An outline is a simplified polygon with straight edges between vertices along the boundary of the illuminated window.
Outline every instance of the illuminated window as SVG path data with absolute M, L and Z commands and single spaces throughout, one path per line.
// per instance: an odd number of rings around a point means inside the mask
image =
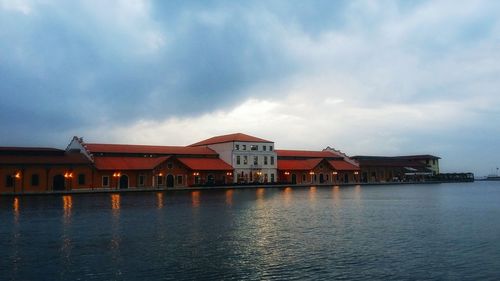
M 109 176 L 103 176 L 102 179 L 102 186 L 104 187 L 108 187 L 109 185 Z
M 80 185 L 84 185 L 85 183 L 85 174 L 79 174 L 78 177 L 78 184 Z
M 37 174 L 33 174 L 31 177 L 31 185 L 34 186 L 38 186 L 39 184 L 39 175 Z

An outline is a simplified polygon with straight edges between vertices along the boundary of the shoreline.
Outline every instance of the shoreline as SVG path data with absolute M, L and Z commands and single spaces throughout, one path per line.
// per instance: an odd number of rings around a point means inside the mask
M 220 190 L 243 189 L 270 188 L 317 187 L 332 187 L 337 186 L 341 187 L 356 186 L 369 186 L 392 185 L 418 185 L 433 184 L 456 183 L 469 183 L 475 181 L 425 181 L 423 182 L 388 182 L 366 183 L 352 183 L 330 184 L 294 184 L 254 185 L 236 185 L 214 186 L 183 187 L 179 188 L 155 188 L 151 187 L 145 188 L 137 188 L 133 187 L 126 189 L 105 189 L 101 188 L 97 189 L 79 189 L 63 191 L 28 192 L 15 192 L 1 193 L 0 197 L 25 196 L 54 195 L 65 195 L 84 194 L 133 193 L 160 192 L 196 191 L 209 190 Z

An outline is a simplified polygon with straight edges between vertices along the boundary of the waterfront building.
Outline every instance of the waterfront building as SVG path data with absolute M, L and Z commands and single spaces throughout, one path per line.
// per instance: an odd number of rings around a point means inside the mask
M 84 143 L 82 138 L 74 137 L 66 150 L 71 151 L 77 151 L 83 154 L 93 162 L 95 166 L 94 187 L 101 188 L 122 189 L 131 187 L 154 187 L 159 188 L 182 187 L 201 185 L 220 185 L 232 182 L 233 168 L 218 158 L 218 154 L 210 148 L 202 147 L 162 146 L 138 145 L 110 144 Z
M 190 145 L 190 147 L 206 147 L 211 149 L 218 153 L 220 158 L 225 162 L 234 168 L 234 172 L 233 183 L 273 183 L 277 181 L 277 156 L 274 150 L 274 142 L 241 133 L 235 133 L 213 137 Z
M 82 154 L 64 150 L 53 148 L 19 147 L 0 147 L 0 193 L 11 193 L 61 191 L 75 189 L 86 189 L 92 186 L 93 169 L 91 161 Z
M 347 159 L 349 157 L 330 151 L 314 151 L 292 150 L 276 150 L 278 157 L 278 171 L 280 181 L 292 184 L 328 184 L 355 183 L 359 182 L 359 168 L 354 161 Z
M 351 157 L 359 163 L 361 170 L 361 178 L 362 182 L 372 183 L 373 182 L 389 182 L 412 181 L 421 181 L 439 174 L 439 159 L 441 158 L 431 155 L 411 155 L 407 156 L 397 156 L 393 157 L 381 156 L 357 156 Z

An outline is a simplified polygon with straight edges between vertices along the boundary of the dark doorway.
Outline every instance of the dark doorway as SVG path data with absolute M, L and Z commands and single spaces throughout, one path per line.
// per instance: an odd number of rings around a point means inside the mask
M 120 178 L 119 184 L 119 188 L 122 189 L 127 189 L 129 186 L 129 180 L 127 175 L 122 175 Z
M 349 181 L 349 176 L 350 175 L 346 174 L 344 176 L 344 183 L 348 183 Z
M 210 174 L 207 176 L 207 184 L 209 185 L 213 185 L 215 184 L 215 180 L 214 175 Z
M 296 184 L 297 183 L 296 174 L 292 174 L 292 184 Z
M 65 179 L 63 175 L 55 175 L 53 179 L 53 190 L 58 191 L 65 190 Z
M 321 173 L 319 179 L 320 183 L 324 183 L 324 175 L 322 174 Z
M 174 176 L 169 174 L 167 177 L 167 187 L 174 187 Z

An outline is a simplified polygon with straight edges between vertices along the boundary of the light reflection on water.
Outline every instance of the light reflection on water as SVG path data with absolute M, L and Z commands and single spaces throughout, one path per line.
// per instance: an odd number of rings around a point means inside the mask
M 476 183 L 457 185 L 319 187 L 302 187 L 213 190 L 170 193 L 166 192 L 78 195 L 12 198 L 0 198 L 0 248 L 4 257 L 0 260 L 0 276 L 6 276 L 5 280 L 36 280 L 43 276 L 53 276 L 61 280 L 163 280 L 188 280 L 192 279 L 231 280 L 307 279 L 312 280 L 352 279 L 361 280 L 449 280 L 456 279 L 477 280 L 496 280 L 500 266 L 500 225 L 494 223 L 500 216 L 500 187 L 491 185 Z

